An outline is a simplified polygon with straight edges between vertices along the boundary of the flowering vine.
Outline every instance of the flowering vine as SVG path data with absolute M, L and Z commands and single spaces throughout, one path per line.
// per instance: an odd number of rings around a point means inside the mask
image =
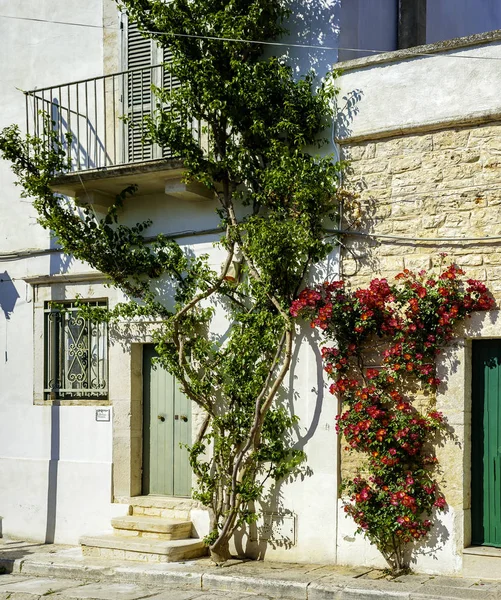
M 346 451 L 361 453 L 365 458 L 357 476 L 344 482 L 345 501 L 344 508 L 358 526 L 357 533 L 363 533 L 380 551 L 392 569 L 399 570 L 406 567 L 409 545 L 427 536 L 432 526 L 432 509 L 445 510 L 446 502 L 434 477 L 437 461 L 431 441 L 445 429 L 444 416 L 430 405 L 422 412 L 412 404 L 418 390 L 433 394 L 440 382 L 436 375 L 436 358 L 444 344 L 453 338 L 453 325 L 476 311 L 487 311 L 495 305 L 484 283 L 470 279 L 463 281 L 464 272 L 452 263 L 435 277 L 422 270 L 416 274 L 406 269 L 396 276 L 396 284 L 390 285 L 386 279 L 374 279 L 367 289 L 348 291 L 343 281 L 327 282 L 320 286 L 304 289 L 289 309 L 292 315 L 309 319 L 312 327 L 320 329 L 326 341 L 335 343 L 321 347 L 325 371 L 332 380 L 330 392 L 340 397 L 343 408 L 337 419 L 336 429 L 344 438 Z M 368 351 L 377 352 L 379 365 L 367 368 L 363 363 Z

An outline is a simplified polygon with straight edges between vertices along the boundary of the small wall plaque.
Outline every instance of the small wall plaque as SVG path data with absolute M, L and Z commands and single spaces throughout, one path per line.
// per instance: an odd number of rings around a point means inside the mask
M 110 420 L 110 409 L 106 408 L 107 409 L 97 408 L 95 412 L 95 417 L 96 421 L 101 422 L 109 422 Z

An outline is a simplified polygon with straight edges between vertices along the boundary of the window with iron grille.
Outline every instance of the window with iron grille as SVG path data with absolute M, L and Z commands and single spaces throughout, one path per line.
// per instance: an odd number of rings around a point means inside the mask
M 88 399 L 103 400 L 108 398 L 108 338 L 107 323 L 94 321 L 85 318 L 80 314 L 75 302 L 61 302 L 55 307 L 53 303 L 46 302 L 44 311 L 45 347 L 44 400 L 65 399 Z M 107 301 L 92 301 L 85 304 L 97 307 L 107 307 Z

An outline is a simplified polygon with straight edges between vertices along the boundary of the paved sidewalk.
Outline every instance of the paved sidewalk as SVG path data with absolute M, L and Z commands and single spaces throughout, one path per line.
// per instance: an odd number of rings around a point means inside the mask
M 231 560 L 225 567 L 215 567 L 208 558 L 176 563 L 159 564 L 83 558 L 79 547 L 40 544 L 10 540 L 0 540 L 0 566 L 6 574 L 0 576 L 0 600 L 36 600 L 49 597 L 59 600 L 138 600 L 145 597 L 154 600 L 260 600 L 269 599 L 292 600 L 365 600 L 377 598 L 385 599 L 418 600 L 432 599 L 501 600 L 501 573 L 493 573 L 499 580 L 486 580 L 424 575 L 408 575 L 392 579 L 387 579 L 382 571 L 365 568 Z

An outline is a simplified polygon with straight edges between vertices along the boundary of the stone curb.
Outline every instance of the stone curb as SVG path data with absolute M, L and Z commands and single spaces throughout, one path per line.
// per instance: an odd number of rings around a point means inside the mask
M 450 578 L 459 585 L 433 585 L 435 577 L 431 576 L 396 584 L 385 580 L 371 580 L 342 576 L 295 572 L 293 565 L 290 572 L 264 572 L 260 570 L 259 576 L 240 574 L 214 573 L 195 563 L 191 567 L 184 564 L 173 563 L 144 566 L 138 563 L 126 565 L 119 563 L 108 565 L 92 564 L 69 559 L 53 559 L 46 554 L 38 559 L 34 556 L 16 559 L 0 558 L 0 567 L 12 574 L 27 576 L 72 579 L 89 582 L 130 583 L 154 586 L 175 585 L 202 591 L 226 591 L 266 595 L 276 599 L 299 600 L 373 600 L 378 599 L 405 600 L 494 600 L 501 599 L 501 588 L 494 581 L 484 589 L 475 587 L 464 587 L 465 580 Z
M 18 559 L 0 558 L 0 573 L 8 573 L 17 574 L 21 572 L 21 569 L 25 559 Z
M 266 580 L 261 578 L 211 574 L 204 574 L 202 577 L 202 589 L 206 590 L 217 590 L 248 593 L 250 592 L 272 596 L 274 598 L 287 598 L 287 600 L 307 600 L 308 596 L 307 589 L 310 582 L 304 581 L 292 581 L 288 579 L 270 579 Z

